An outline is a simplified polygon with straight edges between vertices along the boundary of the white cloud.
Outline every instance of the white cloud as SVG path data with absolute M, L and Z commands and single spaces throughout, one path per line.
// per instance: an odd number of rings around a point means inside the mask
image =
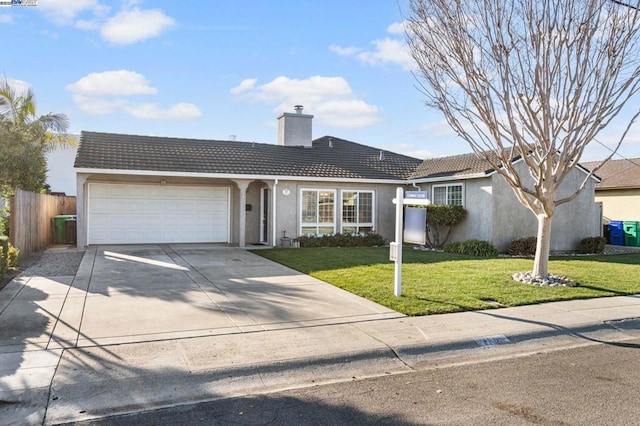
M 343 77 L 333 77 L 313 76 L 303 80 L 289 78 L 284 76 L 280 76 L 270 82 L 256 86 L 257 80 L 253 79 L 246 79 L 237 86 L 231 89 L 231 93 L 245 102 L 275 104 L 274 112 L 290 111 L 294 105 L 302 104 L 308 112 L 315 115 L 318 121 L 332 127 L 361 127 L 373 124 L 381 121 L 379 108 L 360 99 L 354 94 L 348 82 Z
M 120 12 L 108 20 L 102 27 L 100 32 L 103 39 L 113 44 L 119 44 L 123 45 L 136 43 L 151 38 L 157 37 L 162 34 L 165 30 L 175 26 L 175 21 L 160 10 L 156 9 L 150 10 L 142 10 L 138 8 L 134 8 L 130 10 L 125 10 Z
M 13 16 L 10 15 L 0 14 L 0 24 L 10 24 L 14 22 L 13 20 Z
M 78 15 L 85 12 L 89 12 L 93 14 L 100 15 L 106 13 L 109 9 L 108 7 L 103 5 L 97 0 L 40 0 L 38 4 L 38 9 L 45 14 L 46 17 L 61 25 L 70 25 Z
M 158 103 L 134 103 L 128 97 L 138 95 L 154 95 L 158 94 L 158 89 L 150 85 L 149 81 L 141 74 L 126 70 L 118 71 L 108 71 L 90 74 L 73 83 L 67 85 L 66 89 L 73 93 L 73 99 L 78 108 L 90 115 L 102 115 L 120 113 L 124 113 L 137 118 L 150 119 L 190 119 L 202 116 L 201 112 L 196 105 L 189 103 L 178 103 L 166 108 L 161 107 Z
M 408 46 L 403 40 L 384 38 L 372 42 L 376 48 L 372 51 L 365 51 L 357 54 L 356 56 L 360 61 L 376 66 L 390 64 L 395 64 L 400 66 L 409 71 L 417 67 L 409 52 Z
M 397 23 L 393 23 L 387 28 L 387 32 L 391 34 L 399 34 L 403 36 L 404 36 L 405 32 L 405 22 L 395 22 Z
M 362 51 L 363 49 L 358 48 L 354 47 L 343 47 L 336 45 L 331 45 L 330 47 L 329 45 L 329 50 L 339 55 L 340 56 L 353 56 Z
M 106 98 L 86 96 L 77 94 L 72 97 L 75 103 L 82 111 L 92 115 L 103 115 L 112 114 L 125 109 L 128 105 L 128 101 L 126 99 L 114 98 Z
M 97 73 L 92 73 L 82 78 L 76 82 L 65 86 L 71 92 L 87 96 L 120 95 L 149 94 L 157 94 L 157 89 L 150 86 L 146 78 L 142 75 L 132 71 L 122 70 L 116 71 L 108 71 Z
M 343 100 L 335 100 L 323 102 L 312 112 L 318 116 L 320 120 L 335 127 L 344 128 L 354 128 L 365 127 L 381 121 L 379 114 L 379 108 L 374 105 L 370 105 L 361 100 L 353 99 L 345 99 Z
M 249 79 L 246 79 L 242 81 L 239 85 L 231 89 L 230 92 L 233 94 L 238 94 L 249 91 L 249 90 L 253 89 L 254 86 L 257 81 L 257 79 L 253 78 Z
M 87 31 L 98 31 L 103 40 L 115 45 L 125 45 L 137 43 L 152 38 L 159 37 L 162 33 L 176 25 L 175 20 L 158 9 L 142 9 L 136 6 L 141 2 L 134 0 L 122 1 L 119 11 L 113 16 L 110 7 L 103 4 L 98 0 L 40 0 L 39 8 L 47 18 L 60 25 L 72 25 L 79 29 Z
M 404 39 L 404 22 L 391 24 L 387 29 L 388 33 L 394 35 L 394 37 L 387 37 L 372 41 L 373 49 L 368 49 L 356 47 L 345 47 L 334 45 L 329 46 L 329 50 L 341 56 L 345 56 L 354 57 L 364 63 L 375 66 L 381 66 L 390 64 L 400 66 L 408 71 L 416 69 L 415 63 L 409 52 L 408 46 Z

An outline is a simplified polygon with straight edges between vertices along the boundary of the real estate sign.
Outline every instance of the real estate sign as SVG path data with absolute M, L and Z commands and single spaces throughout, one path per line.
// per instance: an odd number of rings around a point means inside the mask
M 420 207 L 413 207 L 407 206 L 405 210 L 404 242 L 422 245 L 426 244 L 426 208 Z

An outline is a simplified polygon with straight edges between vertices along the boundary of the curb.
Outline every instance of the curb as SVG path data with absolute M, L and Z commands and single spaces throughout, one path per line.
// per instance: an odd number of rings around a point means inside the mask
M 445 342 L 362 350 L 329 355 L 283 360 L 159 376 L 152 375 L 115 380 L 74 383 L 53 387 L 44 424 L 60 424 L 128 414 L 138 412 L 243 396 L 269 393 L 332 383 L 350 381 L 393 374 L 399 374 L 476 362 L 486 362 L 506 357 L 522 356 L 597 344 L 631 345 L 640 348 L 638 344 L 624 343 L 624 341 L 640 337 L 640 318 L 594 322 L 573 327 L 547 326 L 553 329 L 481 337 Z

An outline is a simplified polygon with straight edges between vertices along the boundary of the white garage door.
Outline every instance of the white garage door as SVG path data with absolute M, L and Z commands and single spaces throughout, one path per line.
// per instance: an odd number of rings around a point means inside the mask
M 208 187 L 157 185 L 107 184 L 91 183 L 89 187 L 88 218 L 88 244 L 178 243 L 209 242 L 229 242 L 229 189 L 224 187 Z

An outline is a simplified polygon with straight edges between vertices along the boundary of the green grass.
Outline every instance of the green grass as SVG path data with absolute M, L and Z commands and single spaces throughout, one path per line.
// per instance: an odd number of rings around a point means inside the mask
M 500 258 L 482 259 L 461 255 L 405 249 L 403 253 L 402 296 L 397 298 L 393 294 L 394 263 L 389 260 L 389 248 L 306 248 L 302 249 L 274 249 L 253 251 L 257 254 L 307 274 L 402 313 L 412 316 L 493 308 L 487 301 L 494 301 L 506 306 L 514 306 L 554 301 L 640 293 L 640 254 L 597 256 L 574 256 L 551 258 L 549 272 L 567 276 L 580 284 L 576 288 L 554 287 L 538 287 L 513 281 L 512 273 L 532 270 L 534 261 L 530 259 Z

